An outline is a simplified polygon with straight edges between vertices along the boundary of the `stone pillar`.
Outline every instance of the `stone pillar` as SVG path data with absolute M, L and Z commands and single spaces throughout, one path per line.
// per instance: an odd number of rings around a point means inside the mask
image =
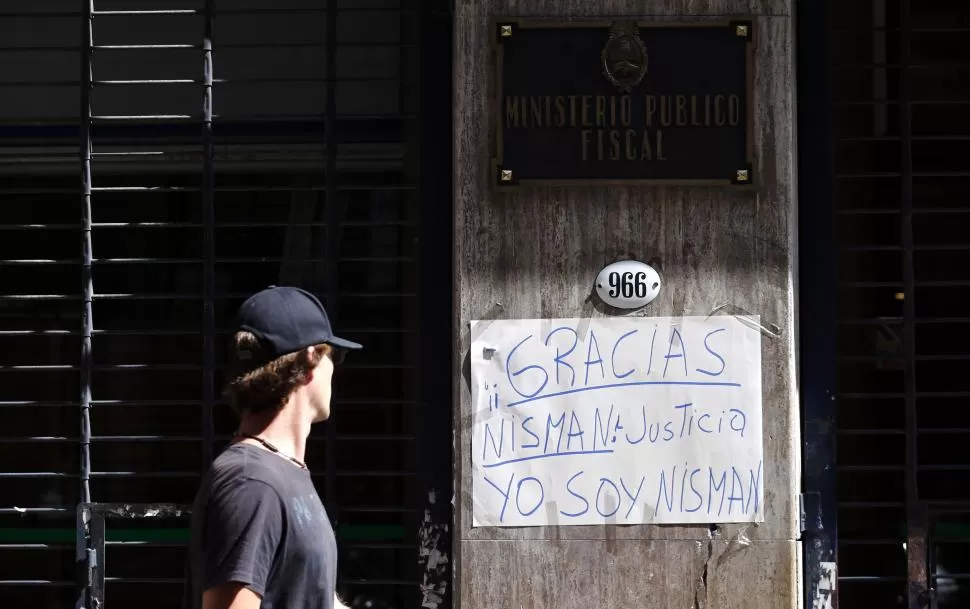
M 793 1 L 781 0 L 456 0 L 454 21 L 455 251 L 456 359 L 466 364 L 455 379 L 455 504 L 454 573 L 458 606 L 464 609 L 620 609 L 784 609 L 801 605 L 797 512 L 800 463 L 798 403 L 795 388 L 795 259 L 796 217 Z M 651 316 L 707 315 L 717 306 L 729 304 L 760 315 L 763 323 L 778 326 L 778 337 L 762 338 L 766 522 L 760 525 L 677 526 L 582 526 L 526 528 L 472 528 L 471 435 L 472 405 L 468 377 L 469 320 L 598 316 L 586 301 L 595 274 L 616 256 L 658 261 L 666 284 L 659 298 L 644 311 Z M 693 19 L 752 16 L 757 28 L 753 118 L 756 191 L 743 192 L 729 187 L 548 187 L 496 193 L 490 163 L 494 135 L 493 78 L 489 21 L 492 16 Z

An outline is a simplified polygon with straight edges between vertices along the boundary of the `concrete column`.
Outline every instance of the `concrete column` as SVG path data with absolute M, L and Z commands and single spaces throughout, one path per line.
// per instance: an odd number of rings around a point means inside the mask
M 585 301 L 595 274 L 618 255 L 632 255 L 641 260 L 659 260 L 666 285 L 660 297 L 643 312 L 652 316 L 707 315 L 718 305 L 733 304 L 779 327 L 779 337 L 762 339 L 766 522 L 760 525 L 678 526 L 585 526 L 526 528 L 471 528 L 471 395 L 464 367 L 455 382 L 455 596 L 461 608 L 638 609 L 783 609 L 801 605 L 797 508 L 800 464 L 795 355 L 795 259 L 796 217 L 793 0 L 456 0 L 454 56 L 455 214 L 456 357 L 467 366 L 470 319 L 599 316 Z M 489 161 L 494 131 L 490 16 L 611 18 L 622 16 L 702 19 L 752 15 L 758 29 L 753 112 L 756 192 L 743 192 L 727 187 L 581 187 L 527 188 L 511 193 L 493 193 Z

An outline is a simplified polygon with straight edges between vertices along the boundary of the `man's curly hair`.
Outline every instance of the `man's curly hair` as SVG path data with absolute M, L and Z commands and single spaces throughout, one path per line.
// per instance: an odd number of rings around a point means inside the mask
M 290 395 L 297 387 L 306 382 L 308 373 L 332 350 L 328 344 L 316 345 L 310 353 L 305 350 L 281 356 L 254 369 L 238 374 L 232 373 L 223 393 L 224 398 L 237 415 L 245 413 L 262 413 L 281 409 Z M 233 336 L 230 346 L 230 361 L 240 362 L 257 358 L 260 350 L 260 341 L 255 335 L 247 331 L 240 331 Z

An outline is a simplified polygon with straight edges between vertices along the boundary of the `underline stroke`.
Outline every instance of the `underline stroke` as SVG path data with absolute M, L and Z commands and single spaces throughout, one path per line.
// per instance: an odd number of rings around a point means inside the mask
M 602 449 L 600 450 L 566 452 L 542 454 L 519 458 L 498 462 L 482 465 L 486 468 L 491 468 L 509 464 L 546 458 L 567 456 L 605 454 L 610 454 L 614 453 L 614 449 Z
M 585 387 L 573 389 L 531 397 L 508 403 L 506 408 L 513 408 L 520 405 L 545 399 L 578 393 L 603 389 L 631 387 L 636 386 L 691 386 L 724 387 L 740 388 L 742 384 L 734 382 L 715 382 L 693 381 L 642 381 L 638 382 L 618 383 L 589 387 Z

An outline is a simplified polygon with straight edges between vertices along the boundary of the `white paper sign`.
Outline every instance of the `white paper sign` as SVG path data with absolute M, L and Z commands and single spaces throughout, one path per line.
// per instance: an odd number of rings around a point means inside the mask
M 471 321 L 471 369 L 474 412 L 472 450 L 474 526 L 507 526 L 763 522 L 761 339 L 758 317 L 708 317 Z

